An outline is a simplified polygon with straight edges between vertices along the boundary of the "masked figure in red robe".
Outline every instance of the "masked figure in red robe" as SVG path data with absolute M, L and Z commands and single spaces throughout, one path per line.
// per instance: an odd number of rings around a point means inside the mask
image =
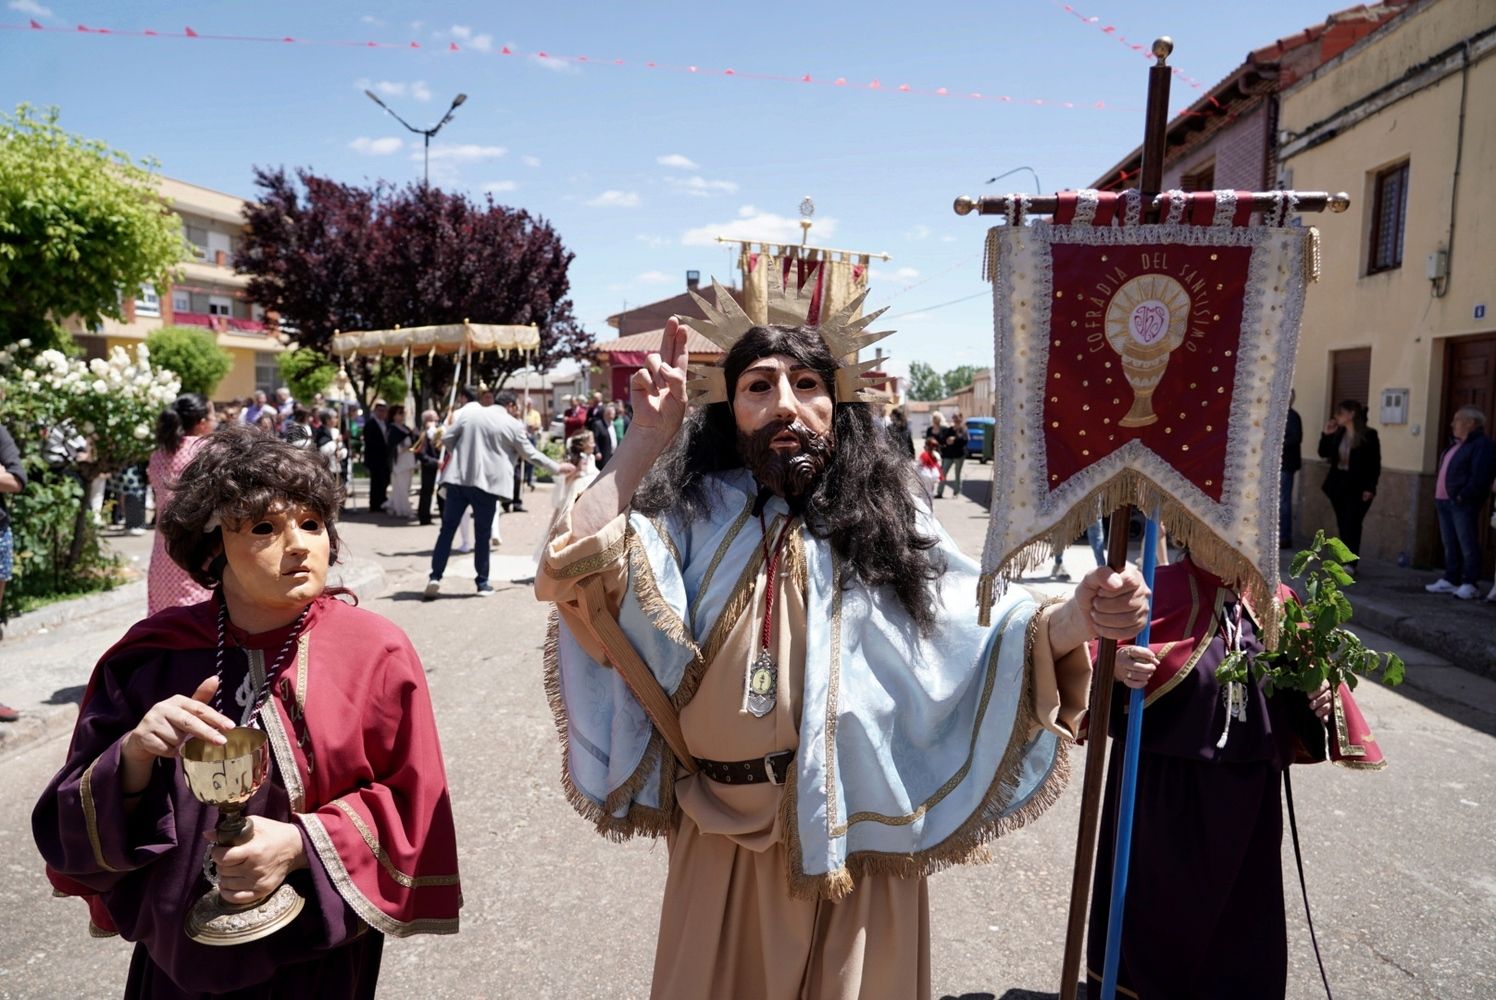
M 1264 1000 L 1285 995 L 1287 971 L 1286 925 L 1281 856 L 1283 824 L 1280 790 L 1288 766 L 1328 759 L 1348 768 L 1380 769 L 1385 763 L 1346 685 L 1309 694 L 1281 689 L 1269 698 L 1257 684 L 1220 684 L 1215 673 L 1230 648 L 1239 648 L 1251 659 L 1264 652 L 1252 612 L 1221 579 L 1188 558 L 1156 570 L 1150 646 L 1118 648 L 1117 681 L 1146 691 L 1135 808 L 1133 844 L 1124 909 L 1118 996 L 1148 999 L 1209 996 L 1213 1000 Z M 1089 979 L 1099 985 L 1104 964 L 1127 698 L 1119 691 L 1114 697 L 1110 731 L 1117 741 L 1107 778 L 1088 937 Z
M 214 593 L 209 602 L 166 610 L 135 625 L 99 662 L 88 685 L 67 760 L 35 807 L 33 833 L 59 891 L 88 898 L 94 934 L 115 932 L 137 943 L 125 989 L 126 997 L 373 997 L 384 936 L 456 932 L 461 898 L 449 794 L 422 666 L 405 633 L 385 619 L 350 605 L 325 588 L 327 571 L 339 551 L 334 519 L 342 491 L 318 456 L 247 429 L 226 427 L 207 441 L 176 484 L 176 495 L 158 519 L 171 558 Z M 270 738 L 271 775 L 247 805 L 253 836 L 237 846 L 210 846 L 220 891 L 226 904 L 252 904 L 288 883 L 307 903 L 291 923 L 258 940 L 217 948 L 196 942 L 183 930 L 189 910 L 211 887 L 204 869 L 219 811 L 194 799 L 179 767 L 178 748 L 192 736 L 216 744 L 236 724 L 260 728 Z

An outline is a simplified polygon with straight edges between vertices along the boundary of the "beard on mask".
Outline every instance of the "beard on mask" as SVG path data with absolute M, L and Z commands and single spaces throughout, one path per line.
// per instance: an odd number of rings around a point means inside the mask
M 831 461 L 835 441 L 830 434 L 823 435 L 813 431 L 797 420 L 776 420 L 750 433 L 739 430 L 737 435 L 740 454 L 760 486 L 787 500 L 802 500 L 806 498 Z M 799 441 L 799 449 L 793 453 L 780 452 L 771 447 L 772 439 L 787 430 Z

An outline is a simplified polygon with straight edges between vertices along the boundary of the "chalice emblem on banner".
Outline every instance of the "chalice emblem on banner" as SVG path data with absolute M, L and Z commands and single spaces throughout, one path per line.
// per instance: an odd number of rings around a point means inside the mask
M 1105 335 L 1110 346 L 1120 357 L 1124 375 L 1134 394 L 1131 407 L 1117 426 L 1131 428 L 1148 426 L 1159 420 L 1152 407 L 1152 398 L 1168 366 L 1171 353 L 1183 343 L 1186 335 L 1191 306 L 1190 297 L 1178 280 L 1163 274 L 1144 274 L 1132 278 L 1117 289 L 1107 304 L 1105 318 Z

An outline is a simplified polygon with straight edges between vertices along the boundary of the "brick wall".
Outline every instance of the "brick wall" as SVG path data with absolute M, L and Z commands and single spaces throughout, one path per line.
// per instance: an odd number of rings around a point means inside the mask
M 1264 177 L 1264 159 L 1268 141 L 1268 101 L 1263 100 L 1242 117 L 1227 125 L 1199 146 L 1175 157 L 1165 166 L 1163 188 L 1167 190 L 1180 187 L 1184 176 L 1195 172 L 1213 159 L 1215 164 L 1213 185 L 1215 189 L 1262 190 L 1271 187 L 1270 178 Z

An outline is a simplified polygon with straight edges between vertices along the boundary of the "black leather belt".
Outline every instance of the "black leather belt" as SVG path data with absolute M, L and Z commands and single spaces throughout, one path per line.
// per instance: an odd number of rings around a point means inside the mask
M 701 774 L 714 781 L 726 784 L 768 783 L 775 785 L 782 785 L 789 774 L 795 755 L 794 749 L 767 754 L 762 758 L 733 762 L 724 762 L 697 758 L 696 763 Z

